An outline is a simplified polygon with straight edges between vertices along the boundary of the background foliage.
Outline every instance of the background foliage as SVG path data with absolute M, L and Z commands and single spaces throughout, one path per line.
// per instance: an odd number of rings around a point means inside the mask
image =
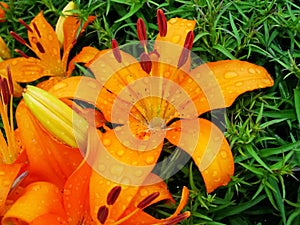
M 187 185 L 191 191 L 191 198 L 187 208 L 193 216 L 181 224 L 206 224 L 213 225 L 230 224 L 234 225 L 277 224 L 296 225 L 300 224 L 300 188 L 299 184 L 300 172 L 300 82 L 300 7 L 298 1 L 284 0 L 226 0 L 222 1 L 212 0 L 168 0 L 162 1 L 124 0 L 94 0 L 84 1 L 76 0 L 79 15 L 83 20 L 90 14 L 98 16 L 95 22 L 87 28 L 83 38 L 79 40 L 71 54 L 77 54 L 83 46 L 91 45 L 101 49 L 110 48 L 111 38 L 116 38 L 121 45 L 130 40 L 137 40 L 135 24 L 138 17 L 147 21 L 148 39 L 154 39 L 157 32 L 155 12 L 159 7 L 165 11 L 167 18 L 178 17 L 197 20 L 193 51 L 205 61 L 213 61 L 225 59 L 242 59 L 264 66 L 275 80 L 275 85 L 271 88 L 256 91 L 240 96 L 233 106 L 227 109 L 225 117 L 225 134 L 231 145 L 235 160 L 236 171 L 231 183 L 210 194 L 206 193 L 201 176 L 191 160 L 179 173 L 167 181 L 175 198 L 180 197 L 181 185 Z M 42 9 L 47 20 L 54 26 L 61 11 L 68 1 L 61 0 L 42 0 L 38 1 L 30 0 L 17 1 L 12 0 L 8 2 L 11 10 L 7 12 L 7 22 L 0 24 L 0 34 L 7 42 L 10 49 L 19 48 L 29 55 L 33 53 L 9 36 L 11 29 L 26 39 L 27 31 L 17 20 L 21 18 L 28 23 Z M 162 216 L 169 212 L 158 204 L 157 208 L 148 210 Z M 158 173 L 165 171 L 170 164 L 176 166 L 176 158 L 175 160 L 164 168 L 157 169 Z M 172 146 L 165 146 L 165 154 L 171 151 Z M 178 152 L 177 157 L 184 157 L 183 153 Z

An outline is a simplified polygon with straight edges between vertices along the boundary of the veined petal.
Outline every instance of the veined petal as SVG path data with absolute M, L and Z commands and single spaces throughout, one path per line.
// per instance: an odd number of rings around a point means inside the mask
M 47 21 L 43 16 L 43 12 L 41 12 L 31 21 L 30 26 L 33 32 L 28 31 L 28 38 L 32 49 L 41 61 L 51 69 L 52 74 L 63 75 L 65 70 L 61 62 L 60 49 L 58 40 L 55 32 L 53 28 Z
M 18 58 L 13 58 L 0 62 L 0 72 L 1 76 L 6 74 L 6 69 L 8 65 L 10 69 L 13 79 L 17 82 L 30 82 L 38 79 L 44 76 L 48 75 L 52 75 L 50 66 L 42 63 L 41 60 L 31 57 L 27 58 L 21 57 Z
M 233 60 L 222 60 L 224 61 L 211 62 L 200 65 L 190 72 L 191 79 L 184 80 L 180 84 L 183 88 L 187 90 L 193 100 L 194 104 L 197 108 L 199 114 L 220 108 L 224 108 L 230 106 L 239 95 L 245 92 L 260 88 L 270 87 L 274 83 L 271 77 L 265 68 L 245 61 Z
M 55 139 L 47 133 L 45 129 L 41 127 L 41 125 L 38 121 L 31 113 L 22 100 L 17 108 L 16 115 L 17 122 L 20 132 L 22 141 L 25 147 L 30 165 L 30 173 L 38 179 L 52 182 L 61 188 L 62 188 L 66 180 L 74 170 L 75 170 L 82 160 L 82 155 L 78 149 L 71 148 Z
M 62 204 L 62 197 L 61 193 L 57 187 L 51 183 L 43 182 L 37 182 L 31 184 L 27 186 L 23 193 L 16 201 L 7 212 L 4 217 L 1 224 L 6 225 L 13 223 L 17 221 L 20 223 L 29 223 L 39 216 L 50 213 L 56 214 L 60 216 L 64 216 L 64 210 Z
M 194 120 L 180 120 L 173 123 L 170 127 L 171 129 L 167 131 L 166 138 L 173 144 L 181 148 L 191 155 L 195 163 L 198 167 L 201 173 L 205 183 L 208 194 L 220 186 L 225 185 L 229 182 L 234 172 L 234 162 L 230 147 L 223 134 L 214 124 L 207 120 L 203 119 L 196 119 Z M 195 126 L 198 122 L 199 127 Z M 188 127 L 191 129 L 184 129 Z
M 13 164 L 0 164 L 0 219 L 2 215 L 3 217 L 4 211 L 4 209 L 7 197 L 12 186 L 12 185 L 16 178 L 21 168 L 21 164 L 15 164 L 17 163 Z

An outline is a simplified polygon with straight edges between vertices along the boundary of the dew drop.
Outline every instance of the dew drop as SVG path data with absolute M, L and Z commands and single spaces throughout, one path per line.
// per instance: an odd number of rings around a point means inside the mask
M 111 174 L 118 176 L 122 175 L 123 171 L 124 171 L 124 167 L 118 164 L 114 165 L 110 168 L 110 170 Z
M 11 182 L 8 180 L 3 180 L 2 183 L 3 186 L 8 187 L 9 186 Z
M 125 151 L 122 149 L 123 150 L 118 150 L 117 153 L 118 157 L 119 155 L 120 157 L 124 155 Z
M 99 172 L 104 172 L 106 170 L 106 166 L 103 164 L 99 164 L 98 167 L 97 167 Z
M 255 74 L 255 69 L 251 68 L 249 68 L 248 71 L 250 74 Z
M 173 18 L 169 20 L 170 25 L 171 24 L 175 24 L 177 21 L 177 19 L 175 18 Z
M 103 145 L 107 147 L 111 145 L 111 140 L 109 139 L 104 139 L 103 141 Z
M 229 71 L 230 72 L 226 72 L 224 75 L 224 78 L 227 79 L 229 79 L 237 77 L 239 75 L 235 72 Z
M 149 193 L 150 192 L 146 189 L 141 189 L 140 194 L 142 197 L 147 196 Z
M 150 156 L 146 157 L 146 163 L 148 164 L 152 164 L 154 161 L 155 160 L 153 156 Z
M 221 150 L 220 154 L 223 159 L 226 159 L 228 155 L 226 151 L 225 150 Z
M 237 87 L 239 87 L 243 85 L 243 82 L 236 82 L 235 85 Z
M 71 195 L 71 191 L 69 189 L 65 189 L 64 191 L 64 195 Z
M 181 36 L 179 35 L 174 35 L 171 40 L 173 43 L 179 43 L 181 39 Z
M 143 175 L 143 171 L 141 170 L 136 170 L 134 173 L 136 177 L 139 177 Z
M 4 176 L 5 174 L 5 172 L 4 171 L 0 171 L 0 176 Z

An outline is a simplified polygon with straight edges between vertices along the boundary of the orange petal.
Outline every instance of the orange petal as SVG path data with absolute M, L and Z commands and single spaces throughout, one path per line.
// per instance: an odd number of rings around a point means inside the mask
M 21 168 L 21 164 L 0 164 L 0 219 L 2 215 L 3 217 L 4 212 L 4 208 L 6 201 L 8 195 L 13 183 L 15 180 Z
M 96 17 L 90 16 L 88 17 L 88 21 L 86 22 L 82 25 L 79 20 L 78 17 L 72 16 L 68 16 L 65 20 L 63 25 L 64 37 L 64 50 L 63 57 L 62 61 L 65 68 L 66 69 L 67 62 L 70 51 L 76 42 L 78 38 L 78 37 L 84 30 L 88 24 L 92 22 L 95 18 Z M 80 28 L 80 32 L 79 30 Z
M 58 186 L 62 188 L 66 180 L 74 170 L 75 170 L 82 160 L 82 156 L 79 150 L 71 148 L 58 141 L 51 136 L 42 128 L 40 124 L 35 117 L 31 114 L 29 110 L 26 106 L 22 100 L 17 109 L 16 113 L 16 117 L 19 129 L 21 134 L 21 138 L 26 150 L 29 162 L 30 168 L 30 173 L 35 175 L 39 180 L 49 181 L 54 183 Z
M 138 190 L 138 185 L 142 184 L 147 176 L 152 170 L 155 165 L 157 159 L 162 148 L 162 143 L 154 149 L 141 151 L 143 149 L 132 149 L 122 144 L 114 132 L 114 130 L 108 130 L 102 134 L 91 128 L 89 132 L 88 151 L 87 159 L 90 165 L 92 165 L 95 170 L 91 177 L 90 190 L 91 211 L 93 215 L 94 220 L 97 220 L 97 214 L 98 210 L 101 206 L 106 205 L 106 198 L 109 192 L 116 186 L 121 186 L 122 190 L 118 199 L 111 209 L 113 213 L 109 214 L 109 220 L 116 221 L 121 216 L 123 211 L 122 208 L 127 206 L 132 199 L 127 196 L 134 196 Z M 99 188 L 98 184 L 105 185 L 105 189 Z M 155 180 L 150 181 L 155 183 Z
M 87 221 L 90 216 L 90 212 L 88 202 L 89 204 L 89 185 L 91 173 L 92 172 L 91 168 L 87 163 L 83 161 L 76 171 L 69 177 L 65 184 L 63 194 L 63 198 L 67 217 L 70 225 L 77 225 L 81 221 Z
M 64 217 L 53 214 L 45 214 L 36 218 L 31 222 L 30 221 L 29 225 L 68 225 L 70 224 L 66 221 Z
M 224 60 L 222 61 L 212 62 L 200 65 L 190 72 L 190 76 L 194 79 L 193 83 L 189 78 L 179 84 L 186 90 L 187 90 L 194 102 L 194 105 L 197 107 L 199 114 L 215 109 L 222 108 L 230 106 L 239 95 L 245 92 L 260 88 L 269 87 L 273 85 L 273 81 L 267 71 L 262 67 L 245 61 L 233 60 Z
M 203 119 L 199 119 L 197 120 L 180 120 L 173 123 L 170 127 L 171 128 L 167 133 L 166 138 L 173 144 L 181 148 L 191 155 L 203 177 L 208 194 L 218 187 L 227 184 L 234 172 L 234 162 L 230 147 L 221 131 L 214 124 L 207 120 Z
M 60 216 L 64 216 L 64 210 L 62 204 L 62 198 L 61 193 L 57 187 L 51 183 L 43 182 L 38 182 L 28 185 L 23 193 L 11 207 L 4 216 L 1 224 L 6 225 L 13 223 L 15 221 L 26 223 L 29 223 L 39 216 L 50 213 L 56 214 Z
M 49 67 L 53 74 L 61 75 L 65 69 L 62 64 L 61 61 L 59 42 L 55 32 L 53 28 L 47 21 L 44 17 L 42 11 L 31 21 L 30 26 L 33 32 L 28 31 L 28 37 L 31 47 L 35 53 L 44 65 Z
M 87 63 L 91 61 L 99 52 L 99 50 L 93 47 L 87 46 L 88 47 L 84 47 L 79 54 L 78 54 L 69 62 L 68 67 L 67 76 L 70 76 L 72 72 L 75 68 L 75 63 Z
M 6 69 L 8 65 L 10 68 L 13 79 L 17 82 L 30 82 L 38 79 L 42 77 L 47 75 L 51 75 L 51 73 L 49 65 L 44 65 L 41 61 L 41 60 L 31 57 L 27 58 L 21 57 L 17 58 L 14 58 L 6 60 L 0 62 L 0 74 L 6 76 Z

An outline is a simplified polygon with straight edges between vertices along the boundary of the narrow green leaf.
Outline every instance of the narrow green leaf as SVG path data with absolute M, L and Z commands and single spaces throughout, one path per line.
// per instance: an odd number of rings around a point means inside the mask
M 300 87 L 298 87 L 294 89 L 294 95 L 295 107 L 297 119 L 299 124 L 300 124 Z

